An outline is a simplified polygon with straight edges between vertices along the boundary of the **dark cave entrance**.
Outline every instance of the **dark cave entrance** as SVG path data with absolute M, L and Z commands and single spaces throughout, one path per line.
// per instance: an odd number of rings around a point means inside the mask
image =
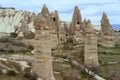
M 56 18 L 53 18 L 54 23 L 56 20 Z
M 77 22 L 78 25 L 81 23 Z

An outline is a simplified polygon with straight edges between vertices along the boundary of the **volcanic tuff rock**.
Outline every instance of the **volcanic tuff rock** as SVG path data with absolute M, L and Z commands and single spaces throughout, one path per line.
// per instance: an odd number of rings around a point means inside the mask
M 82 22 L 82 20 L 80 12 L 78 7 L 76 5 L 75 7 L 73 15 L 72 20 L 70 27 L 70 34 L 74 35 L 75 33 L 76 28 L 78 31 L 80 29 L 80 25 Z
M 100 33 L 101 39 L 101 45 L 105 47 L 113 47 L 115 43 L 114 40 L 114 32 L 110 23 L 109 24 L 109 19 L 107 17 L 106 13 L 103 13 L 103 15 L 101 21 L 101 29 Z
M 41 13 L 40 13 L 37 15 L 42 14 L 45 20 L 45 26 L 49 28 L 50 30 L 52 26 L 52 20 L 51 20 L 49 11 L 46 5 L 44 3 Z
M 84 64 L 89 67 L 95 67 L 99 65 L 98 61 L 97 48 L 97 38 L 95 34 L 95 30 L 93 28 L 90 20 L 89 19 L 86 23 L 86 30 L 85 43 L 85 47 L 84 60 Z
M 4 8 L 0 8 L 0 32 L 10 33 L 15 31 L 16 29 L 17 31 L 16 30 L 17 33 L 22 32 L 31 32 L 29 31 L 34 32 L 34 18 L 35 14 L 30 12 L 24 11 L 16 11 L 16 10 L 12 8 L 13 9 L 9 8 L 11 9 Z
M 53 30 L 52 25 L 48 27 L 47 23 L 47 19 L 49 22 L 50 16 L 48 16 L 46 17 L 48 11 L 45 5 L 44 6 L 42 12 L 39 14 L 38 15 L 35 20 L 35 30 L 36 28 L 35 35 L 34 50 L 35 51 L 34 58 L 34 64 L 32 70 L 33 75 L 35 73 L 37 74 L 39 79 L 44 80 L 55 80 L 53 73 L 52 63 L 51 50 L 51 49 L 57 45 L 58 41 L 58 39 L 56 35 L 59 31 L 59 19 L 57 11 L 55 11 L 54 20 L 55 20 L 54 22 L 54 26 L 56 26 L 56 29 L 54 29 Z M 41 13 L 44 12 L 45 12 L 46 10 L 46 14 L 45 16 Z M 59 38 L 59 35 L 58 36 Z

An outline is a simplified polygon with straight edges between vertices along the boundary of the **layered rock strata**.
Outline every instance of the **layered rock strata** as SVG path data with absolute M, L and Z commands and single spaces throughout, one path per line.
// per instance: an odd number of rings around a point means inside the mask
M 55 47 L 57 43 L 58 39 L 57 41 L 57 36 L 54 34 L 56 34 L 54 30 L 50 30 L 46 28 L 46 21 L 43 15 L 44 14 L 39 14 L 36 18 L 35 26 L 36 32 L 35 30 L 35 35 L 34 50 L 35 54 L 34 55 L 34 62 L 32 70 L 32 74 L 33 73 L 37 74 L 38 78 L 38 79 L 43 80 L 55 80 L 53 72 L 52 61 L 51 52 L 51 48 Z
M 103 13 L 101 21 L 101 28 L 100 35 L 101 41 L 101 45 L 105 47 L 113 47 L 115 43 L 114 38 L 114 32 L 108 18 L 107 17 L 106 13 Z
M 95 34 L 95 30 L 93 28 L 90 20 L 89 19 L 86 23 L 86 30 L 85 43 L 85 47 L 84 60 L 84 64 L 89 67 L 95 67 L 99 65 L 98 61 L 97 48 L 97 38 Z

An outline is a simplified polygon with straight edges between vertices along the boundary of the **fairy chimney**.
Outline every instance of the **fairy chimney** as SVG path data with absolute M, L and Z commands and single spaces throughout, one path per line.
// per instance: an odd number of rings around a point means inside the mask
M 52 22 L 50 18 L 50 14 L 48 9 L 46 5 L 47 4 L 44 4 L 42 10 L 40 11 L 42 12 L 37 15 L 42 14 L 45 20 L 45 27 L 49 29 L 53 28 L 52 27 Z
M 76 34 L 75 31 L 78 30 L 79 32 L 80 26 L 80 25 L 82 22 L 81 14 L 80 13 L 78 6 L 75 6 L 74 13 L 73 14 L 72 21 L 70 25 L 70 33 L 71 35 L 75 35 Z
M 52 61 L 51 52 L 51 48 L 55 46 L 54 44 L 56 44 L 56 40 L 57 40 L 56 36 L 50 34 L 49 30 L 50 32 L 50 30 L 45 29 L 46 24 L 45 19 L 42 14 L 40 14 L 36 17 L 35 22 L 35 27 L 36 25 L 35 30 L 36 28 L 35 34 L 34 49 L 35 52 L 34 57 L 34 62 L 32 70 L 32 74 L 36 74 L 38 77 L 38 79 L 43 80 L 55 80 L 55 78 L 53 72 Z
M 90 20 L 89 19 L 86 23 L 86 30 L 85 43 L 85 47 L 84 60 L 84 64 L 89 67 L 95 67 L 99 65 L 98 61 L 97 48 L 97 38 L 95 34 L 95 30 L 93 28 Z
M 113 47 L 115 43 L 114 40 L 114 32 L 108 18 L 107 17 L 106 13 L 104 12 L 102 16 L 101 23 L 101 29 L 100 33 L 101 41 L 101 45 L 105 47 Z

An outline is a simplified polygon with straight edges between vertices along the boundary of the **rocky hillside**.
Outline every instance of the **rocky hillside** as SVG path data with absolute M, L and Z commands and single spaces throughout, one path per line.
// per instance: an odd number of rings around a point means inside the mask
M 0 8 L 0 32 L 11 33 L 11 32 L 15 32 L 16 30 L 17 33 L 24 32 L 22 33 L 27 32 L 31 32 L 29 31 L 34 32 L 34 22 L 35 14 L 31 12 L 25 11 L 18 11 L 13 8 Z

